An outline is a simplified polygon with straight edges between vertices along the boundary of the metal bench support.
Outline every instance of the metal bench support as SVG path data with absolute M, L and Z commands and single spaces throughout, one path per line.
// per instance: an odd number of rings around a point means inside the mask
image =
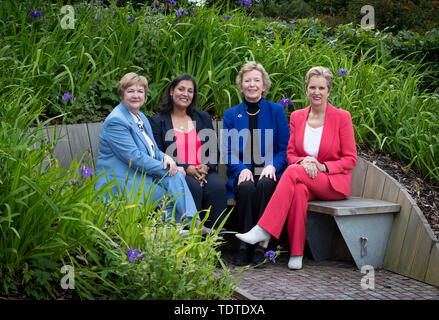
M 359 269 L 365 265 L 370 265 L 376 268 L 382 268 L 384 256 L 393 220 L 393 213 L 383 213 L 383 214 L 348 216 L 338 216 L 334 217 L 335 221 L 356 264 Z
M 347 199 L 336 201 L 326 201 L 316 200 L 308 202 L 308 207 L 306 231 L 306 239 L 313 257 L 317 261 L 331 258 L 333 253 L 332 250 L 333 236 L 337 226 L 359 270 L 364 265 L 370 265 L 376 268 L 381 268 L 383 265 L 384 256 L 393 220 L 394 214 L 400 211 L 400 204 L 380 200 L 355 197 L 351 197 Z

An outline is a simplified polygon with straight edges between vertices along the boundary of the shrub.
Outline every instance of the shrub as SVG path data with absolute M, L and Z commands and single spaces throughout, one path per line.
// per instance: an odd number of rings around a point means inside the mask
M 399 1 L 387 0 L 370 0 L 366 3 L 374 7 L 375 15 L 375 24 L 378 29 L 383 30 L 390 28 L 395 32 L 402 30 L 410 30 L 422 32 L 439 27 L 439 23 L 437 16 L 439 9 L 439 1 L 429 1 L 423 0 L 419 1 L 403 0 Z M 341 13 L 347 18 L 347 22 L 353 22 L 358 25 L 362 19 L 361 8 L 366 2 L 359 0 L 350 0 L 345 11 Z
M 333 15 L 335 15 L 340 12 L 340 10 L 346 6 L 348 1 L 349 0 L 305 0 L 314 10 L 317 13 Z
M 273 0 L 271 1 L 261 1 L 255 4 L 253 9 L 257 16 L 262 16 L 276 18 L 283 20 L 287 20 L 294 19 L 310 17 L 313 12 L 312 8 L 305 2 L 302 0 L 279 0 L 275 1 Z

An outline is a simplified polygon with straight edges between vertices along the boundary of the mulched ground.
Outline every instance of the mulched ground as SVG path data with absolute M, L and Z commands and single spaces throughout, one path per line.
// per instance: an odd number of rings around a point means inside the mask
M 407 191 L 416 202 L 423 213 L 436 237 L 439 239 L 439 187 L 433 185 L 422 179 L 420 174 L 414 170 L 410 169 L 407 173 L 401 163 L 390 158 L 388 154 L 373 152 L 366 149 L 358 149 L 358 155 L 367 160 L 373 163 L 397 180 Z

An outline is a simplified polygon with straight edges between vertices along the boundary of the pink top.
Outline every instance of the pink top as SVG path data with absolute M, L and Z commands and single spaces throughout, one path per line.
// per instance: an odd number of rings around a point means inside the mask
M 201 164 L 201 141 L 194 127 L 190 132 L 184 133 L 180 131 L 174 130 L 175 135 L 176 139 L 177 149 L 177 158 L 179 162 L 184 162 L 190 165 L 197 166 Z

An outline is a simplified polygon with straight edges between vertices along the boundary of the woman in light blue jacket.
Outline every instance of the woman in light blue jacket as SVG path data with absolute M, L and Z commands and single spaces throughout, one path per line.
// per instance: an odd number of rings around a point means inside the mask
M 97 189 L 116 179 L 117 183 L 112 190 L 116 196 L 120 196 L 119 190 L 127 194 L 134 188 L 134 194 L 138 192 L 139 185 L 144 181 L 142 193 L 142 202 L 147 203 L 154 202 L 166 195 L 173 197 L 178 196 L 166 209 L 165 219 L 170 220 L 174 204 L 175 204 L 175 221 L 182 222 L 186 217 L 190 222 L 197 212 L 196 206 L 190 191 L 181 172 L 179 172 L 173 159 L 160 151 L 154 139 L 151 127 L 147 119 L 140 109 L 144 102 L 147 94 L 148 86 L 146 78 L 135 73 L 127 73 L 120 81 L 117 88 L 121 101 L 107 117 L 100 132 L 99 151 L 96 172 L 98 176 L 103 170 L 104 174 L 95 185 Z M 144 199 L 152 183 L 157 183 L 152 198 Z M 108 199 L 108 194 L 104 196 Z

